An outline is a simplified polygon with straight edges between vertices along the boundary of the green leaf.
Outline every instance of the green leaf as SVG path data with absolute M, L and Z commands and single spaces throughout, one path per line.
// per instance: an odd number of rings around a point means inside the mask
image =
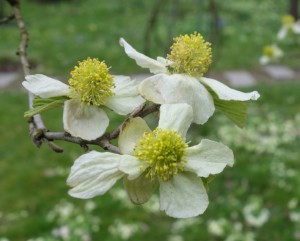
M 243 101 L 226 101 L 216 98 L 214 101 L 216 109 L 221 111 L 231 120 L 235 123 L 238 127 L 243 128 L 246 122 L 247 112 L 247 103 Z
M 247 112 L 247 102 L 245 101 L 228 101 L 219 99 L 215 92 L 210 88 L 206 85 L 207 90 L 209 91 L 213 98 L 216 109 L 222 112 L 239 127 L 243 128 L 246 122 Z
M 34 97 L 33 106 L 35 108 L 46 104 L 50 104 L 56 101 L 65 101 L 69 99 L 70 98 L 66 96 L 62 96 L 47 98 L 42 98 L 38 96 L 36 96 Z
M 128 180 L 126 176 L 124 179 L 124 186 L 126 190 L 131 201 L 135 204 L 143 204 L 147 202 L 150 198 L 156 189 L 158 185 L 158 181 L 156 180 L 151 180 L 151 178 L 147 177 L 145 172 L 142 174 L 137 178 L 133 180 Z
M 209 185 L 208 184 L 212 181 L 213 181 L 216 175 L 210 175 L 206 178 L 203 177 L 201 178 L 204 186 L 207 191 L 209 190 Z
M 24 113 L 24 117 L 28 119 L 37 114 L 39 114 L 46 111 L 63 105 L 65 101 L 69 99 L 69 98 L 65 96 L 60 96 L 62 97 L 55 97 L 44 99 L 43 99 L 39 97 L 35 97 L 34 101 L 33 102 L 33 109 L 29 110 Z

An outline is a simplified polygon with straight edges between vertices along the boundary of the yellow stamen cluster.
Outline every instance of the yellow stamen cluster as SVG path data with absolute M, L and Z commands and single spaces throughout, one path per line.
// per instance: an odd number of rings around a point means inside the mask
M 209 42 L 205 42 L 201 34 L 195 32 L 194 34 L 186 35 L 181 36 L 174 38 L 174 42 L 171 48 L 171 53 L 166 58 L 172 62 L 170 66 L 171 72 L 180 73 L 186 73 L 190 75 L 194 75 L 201 76 L 208 71 L 208 68 L 212 62 L 212 54 L 211 45 Z
M 284 16 L 283 16 L 282 20 L 282 24 L 285 25 L 287 25 L 295 22 L 295 18 L 291 15 L 286 15 Z
M 184 170 L 183 163 L 187 161 L 183 158 L 186 154 L 186 150 L 185 150 L 188 146 L 183 140 L 181 136 L 172 130 L 164 130 L 157 128 L 152 132 L 148 133 L 144 133 L 143 138 L 139 142 L 134 149 L 134 154 L 138 160 L 143 161 L 147 167 L 142 170 L 146 172 L 146 177 L 150 177 L 152 179 L 156 177 L 160 177 L 163 181 L 167 181 L 180 172 Z
M 274 49 L 272 45 L 268 45 L 264 47 L 263 50 L 263 54 L 269 57 L 273 57 L 274 55 Z
M 94 105 L 99 106 L 103 105 L 106 97 L 114 96 L 112 90 L 115 86 L 113 78 L 109 73 L 109 69 L 103 60 L 101 63 L 97 58 L 88 58 L 77 65 L 71 73 L 71 79 L 69 79 L 69 83 L 71 87 L 71 98 L 78 98 L 89 105 Z

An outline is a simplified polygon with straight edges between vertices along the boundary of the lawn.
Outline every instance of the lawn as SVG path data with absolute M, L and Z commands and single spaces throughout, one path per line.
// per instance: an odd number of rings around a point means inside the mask
M 79 147 L 66 143 L 59 143 L 66 150 L 61 154 L 53 153 L 47 146 L 37 149 L 32 143 L 28 135 L 27 125 L 22 116 L 26 108 L 26 97 L 24 93 L 12 92 L 0 92 L 0 102 L 1 120 L 0 132 L 2 136 L 0 168 L 0 239 L 5 237 L 11 241 L 36 240 L 88 240 L 89 235 L 94 240 L 161 240 L 180 241 L 207 240 L 211 241 L 226 240 L 238 240 L 281 241 L 300 240 L 300 226 L 299 157 L 300 131 L 299 97 L 300 86 L 295 83 L 282 83 L 275 85 L 260 84 L 257 88 L 262 96 L 258 102 L 249 105 L 249 115 L 246 127 L 242 130 L 237 128 L 220 113 L 216 113 L 205 127 L 194 126 L 189 133 L 190 137 L 201 139 L 206 138 L 222 142 L 232 148 L 235 154 L 235 165 L 231 168 L 227 168 L 223 173 L 213 180 L 209 186 L 210 205 L 204 215 L 192 219 L 180 220 L 172 219 L 159 211 L 157 195 L 153 197 L 146 206 L 134 206 L 128 200 L 120 182 L 104 196 L 85 201 L 72 198 L 67 195 L 68 188 L 65 181 L 73 161 L 83 151 Z M 61 130 L 61 110 L 52 110 L 44 117 L 50 130 Z M 120 120 L 114 118 L 115 125 Z
M 298 83 L 285 81 L 274 85 L 262 84 L 250 89 L 257 89 L 262 96 L 258 101 L 249 105 L 248 121 L 244 129 L 237 128 L 221 113 L 216 113 L 205 126 L 192 126 L 188 137 L 197 143 L 203 138 L 219 141 L 230 147 L 235 155 L 235 166 L 227 169 L 209 184 L 210 205 L 204 214 L 196 218 L 181 220 L 172 219 L 159 211 L 158 196 L 153 196 L 145 206 L 135 206 L 129 202 L 121 182 L 103 196 L 84 201 L 71 198 L 68 194 L 66 179 L 74 160 L 83 152 L 81 148 L 70 143 L 56 142 L 66 150 L 60 154 L 53 153 L 45 144 L 39 149 L 34 146 L 28 134 L 28 126 L 22 114 L 27 110 L 27 96 L 22 92 L 1 90 L 0 95 L 0 130 L 1 136 L 0 155 L 0 241 L 52 241 L 61 240 L 84 241 L 95 240 L 118 241 L 123 240 L 210 241 L 283 241 L 300 240 L 300 182 L 299 175 L 300 115 L 299 111 L 300 87 Z M 221 71 L 231 69 L 257 69 L 262 47 L 272 42 L 280 26 L 281 18 L 288 8 L 285 0 L 217 1 L 219 18 L 217 39 L 210 27 L 212 20 L 208 1 L 195 0 L 177 1 L 163 1 L 156 23 L 150 36 L 146 37 L 146 29 L 155 1 L 123 0 L 101 1 L 94 0 L 78 1 L 60 1 L 50 4 L 38 4 L 32 0 L 22 0 L 21 6 L 30 36 L 28 55 L 33 67 L 32 73 L 42 73 L 54 76 L 66 77 L 77 61 L 90 56 L 105 60 L 114 74 L 129 74 L 142 72 L 133 60 L 129 60 L 118 43 L 118 38 L 123 37 L 137 49 L 153 57 L 166 55 L 172 38 L 180 34 L 198 31 L 213 43 L 213 60 L 212 71 Z M 0 26 L 0 66 L 7 62 L 20 63 L 15 53 L 20 39 L 14 21 Z M 52 131 L 62 131 L 62 109 L 54 109 L 43 115 L 47 127 Z M 287 63 L 292 67 L 299 66 L 297 61 L 289 59 Z M 114 126 L 122 120 L 116 117 L 111 120 Z M 5 5 L 4 13 L 10 14 L 9 6 Z
M 28 54 L 35 72 L 49 74 L 53 76 L 60 75 L 68 75 L 77 61 L 90 57 L 96 57 L 105 61 L 111 67 L 111 71 L 116 74 L 138 73 L 143 71 L 135 65 L 134 60 L 129 62 L 118 42 L 119 38 L 123 37 L 136 48 L 140 51 L 148 53 L 151 57 L 164 56 L 168 53 L 172 38 L 180 34 L 191 33 L 195 31 L 202 33 L 206 40 L 212 41 L 213 46 L 214 61 L 211 70 L 215 71 L 233 69 L 253 69 L 258 68 L 258 60 L 261 55 L 262 47 L 272 43 L 281 25 L 281 19 L 288 9 L 287 1 L 283 0 L 261 0 L 217 1 L 217 13 L 211 11 L 208 1 L 196 0 L 176 1 L 162 1 L 156 21 L 147 35 L 148 24 L 156 1 L 120 0 L 102 1 L 100 5 L 97 0 L 73 1 L 56 1 L 52 4 L 37 4 L 38 1 L 30 0 L 21 0 L 21 7 L 28 29 L 30 38 Z M 19 62 L 15 53 L 18 45 L 19 35 L 14 21 L 4 25 L 0 25 L 1 42 L 0 47 L 0 64 L 8 61 Z M 214 14 L 218 15 L 215 29 L 211 28 Z M 9 14 L 10 10 L 8 5 L 5 5 L 5 13 Z

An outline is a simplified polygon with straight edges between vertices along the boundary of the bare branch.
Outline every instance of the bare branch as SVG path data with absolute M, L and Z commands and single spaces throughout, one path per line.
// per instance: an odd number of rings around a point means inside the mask
M 3 24 L 12 20 L 15 18 L 14 14 L 12 14 L 8 16 L 1 19 L 0 20 L 0 24 Z
M 26 51 L 28 44 L 28 33 L 20 10 L 19 1 L 17 0 L 6 0 L 11 6 L 13 11 L 13 15 L 16 20 L 19 29 L 20 35 L 20 42 L 17 54 L 19 55 L 24 75 L 25 76 L 30 75 L 30 67 Z M 36 146 L 40 148 L 43 139 L 39 138 L 47 129 L 44 124 L 40 115 L 35 115 L 29 122 L 29 132 L 32 139 Z M 32 109 L 33 107 L 33 103 L 34 95 L 28 91 L 29 104 L 29 108 Z M 56 152 L 62 149 L 57 146 L 48 142 L 49 147 L 50 147 Z
M 131 115 L 130 116 L 131 118 L 136 117 L 144 117 L 150 114 L 159 110 L 160 105 L 156 104 L 154 104 L 145 109 L 141 109 L 137 112 L 133 111 Z M 113 131 L 109 134 L 109 138 L 110 140 L 114 139 L 118 137 L 123 126 L 127 121 L 126 119 L 122 124 L 121 124 Z
M 60 140 L 69 142 L 73 143 L 78 144 L 84 148 L 87 152 L 89 149 L 87 145 L 90 144 L 101 146 L 104 150 L 109 150 L 115 153 L 120 153 L 118 147 L 115 146 L 110 143 L 110 141 L 105 135 L 95 140 L 89 141 L 82 139 L 78 137 L 74 137 L 65 132 L 45 132 L 43 135 L 43 137 L 47 139 L 52 141 L 55 140 Z

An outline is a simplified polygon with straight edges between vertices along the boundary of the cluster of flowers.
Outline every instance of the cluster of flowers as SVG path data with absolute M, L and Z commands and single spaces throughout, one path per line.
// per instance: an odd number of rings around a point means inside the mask
M 277 34 L 277 40 L 282 43 L 284 39 L 294 39 L 293 42 L 297 42 L 298 45 L 299 43 L 296 37 L 300 36 L 300 19 L 296 21 L 294 17 L 291 15 L 284 15 L 282 19 L 282 25 L 280 29 Z M 271 63 L 275 63 L 279 61 L 284 55 L 284 51 L 279 47 L 277 43 L 272 43 L 274 44 L 266 45 L 263 49 L 263 54 L 259 60 L 261 64 L 265 65 Z
M 72 188 L 68 193 L 73 197 L 86 199 L 105 194 L 119 179 L 123 179 L 125 188 L 131 201 L 136 204 L 142 204 L 148 201 L 159 185 L 160 193 L 160 209 L 165 211 L 167 215 L 177 218 L 187 218 L 202 214 L 206 209 L 209 203 L 205 185 L 210 177 L 220 173 L 227 166 L 232 166 L 234 162 L 233 153 L 226 145 L 210 140 L 204 139 L 198 144 L 191 147 L 186 139 L 187 131 L 192 123 L 203 124 L 207 122 L 216 109 L 223 112 L 240 127 L 244 125 L 246 113 L 246 102 L 250 100 L 256 100 L 260 97 L 257 91 L 245 93 L 232 89 L 213 79 L 203 77 L 211 63 L 211 50 L 210 43 L 206 42 L 200 34 L 195 32 L 189 35 L 182 35 L 174 39 L 170 54 L 165 58 L 152 59 L 137 51 L 121 37 L 120 44 L 130 58 L 134 59 L 139 66 L 149 69 L 153 75 L 139 82 L 124 76 L 113 76 L 109 74 L 109 69 L 104 62 L 91 58 L 79 63 L 71 73 L 69 85 L 40 74 L 26 76 L 23 86 L 41 99 L 64 102 L 63 120 L 64 130 L 73 136 L 88 140 L 93 140 L 102 136 L 105 132 L 109 124 L 105 106 L 119 115 L 127 115 L 148 101 L 160 105 L 158 126 L 153 131 L 142 117 L 127 118 L 122 127 L 118 140 L 119 153 L 91 151 L 78 157 L 72 167 L 66 183 Z M 38 112 L 44 106 L 39 106 Z

